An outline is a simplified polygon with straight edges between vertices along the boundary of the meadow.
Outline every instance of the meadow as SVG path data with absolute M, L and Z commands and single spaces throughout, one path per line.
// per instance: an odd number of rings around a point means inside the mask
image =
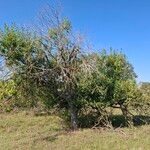
M 3 150 L 105 150 L 109 149 L 114 150 L 149 150 L 150 146 L 150 126 L 146 125 L 130 128 L 124 128 L 108 129 L 104 128 L 94 129 L 79 129 L 78 131 L 74 132 L 67 130 L 67 126 L 65 122 L 61 118 L 57 116 L 46 115 L 40 116 L 36 116 L 31 113 L 24 112 L 15 113 L 3 114 L 0 115 L 0 149 Z

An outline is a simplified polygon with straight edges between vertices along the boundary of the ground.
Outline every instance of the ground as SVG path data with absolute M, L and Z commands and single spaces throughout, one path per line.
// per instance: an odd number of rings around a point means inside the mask
M 0 150 L 111 150 L 150 150 L 150 125 L 145 125 L 130 129 L 128 128 L 117 128 L 116 130 L 104 129 L 105 128 L 97 129 L 80 129 L 76 132 L 70 132 L 66 130 L 66 126 L 63 120 L 56 116 L 35 116 L 30 114 L 26 114 L 25 112 L 15 114 L 0 114 Z

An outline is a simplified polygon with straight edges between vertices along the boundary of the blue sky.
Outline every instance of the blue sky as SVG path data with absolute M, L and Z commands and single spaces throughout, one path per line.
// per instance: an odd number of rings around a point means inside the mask
M 107 48 L 113 47 L 115 49 L 122 50 L 127 56 L 129 60 L 133 65 L 138 76 L 138 81 L 150 81 L 150 70 L 148 66 L 150 65 L 150 0 L 61 0 L 63 7 L 63 11 L 66 16 L 72 21 L 74 28 L 82 33 L 87 37 L 88 41 L 98 49 Z M 36 18 L 38 11 L 48 3 L 51 4 L 52 0 L 0 0 L 0 27 L 2 27 L 4 23 L 10 23 L 14 22 L 18 24 L 30 24 Z

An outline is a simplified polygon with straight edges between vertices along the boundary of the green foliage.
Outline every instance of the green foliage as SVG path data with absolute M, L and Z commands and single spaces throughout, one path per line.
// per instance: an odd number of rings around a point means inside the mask
M 86 106 L 90 106 L 93 109 L 97 111 L 98 116 L 101 116 L 101 120 L 103 118 L 108 118 L 110 114 L 107 110 L 108 106 L 110 108 L 120 108 L 122 111 L 124 116 L 128 119 L 128 115 L 130 114 L 129 109 L 138 99 L 139 98 L 138 87 L 136 83 L 136 76 L 133 69 L 132 65 L 128 62 L 124 54 L 113 51 L 109 52 L 111 53 L 106 53 L 106 51 L 102 51 L 102 53 L 98 54 L 94 54 L 87 56 L 86 61 L 87 65 L 83 68 L 81 76 L 78 85 L 79 98 L 80 106 L 84 107 L 88 109 L 90 108 Z
M 15 99 L 12 98 L 17 94 L 16 88 L 15 90 L 15 85 L 13 81 L 14 80 L 9 80 L 11 81 L 0 81 L 0 107 L 1 111 L 11 111 L 13 109 L 12 105 L 14 105 L 14 101 L 12 102 L 10 101 Z
M 141 115 L 145 115 L 149 116 L 150 114 L 150 108 L 149 110 L 150 104 L 150 83 L 148 82 L 142 82 L 141 84 L 140 82 L 139 88 L 140 98 L 139 100 L 135 102 L 135 108 L 140 114 Z
M 141 83 L 140 84 L 140 89 L 141 91 L 145 97 L 145 99 L 150 100 L 150 83 L 148 82 L 143 82 Z
M 54 107 L 54 106 L 68 113 L 66 116 L 70 116 L 72 125 L 76 128 L 77 122 L 76 118 L 78 114 L 80 116 L 87 114 L 99 119 L 103 124 L 109 122 L 110 113 L 108 112 L 108 108 L 120 108 L 126 120 L 131 120 L 129 108 L 135 109 L 141 98 L 149 99 L 149 94 L 146 90 L 150 87 L 143 84 L 139 90 L 136 81 L 136 75 L 132 66 L 128 61 L 124 54 L 112 50 L 108 53 L 104 50 L 100 53 L 95 53 L 86 55 L 82 53 L 82 46 L 75 41 L 72 36 L 72 29 L 70 21 L 63 19 L 57 26 L 51 27 L 48 30 L 47 35 L 41 36 L 35 34 L 30 31 L 23 30 L 13 26 L 11 27 L 5 26 L 4 30 L 0 32 L 0 55 L 5 61 L 4 63 L 11 73 L 7 80 L 1 81 L 0 86 L 1 93 L 0 98 L 1 108 L 5 108 L 10 110 L 15 108 L 26 107 L 30 108 L 33 107 L 38 107 L 39 103 L 45 108 L 49 109 Z M 9 99 L 10 104 L 8 108 L 4 103 Z
M 103 52 L 100 54 L 96 54 L 87 57 L 90 68 L 88 75 L 85 69 L 85 75 L 82 75 L 79 86 L 82 94 L 86 96 L 85 97 L 89 102 L 90 103 L 94 103 L 96 102 L 106 106 L 111 106 L 114 104 L 119 104 L 119 102 L 123 103 L 131 98 L 132 99 L 134 98 L 133 94 L 134 95 L 136 87 L 135 77 L 136 77 L 131 64 L 129 64 L 126 58 L 123 54 L 114 52 L 112 52 L 109 54 L 105 53 L 107 52 Z

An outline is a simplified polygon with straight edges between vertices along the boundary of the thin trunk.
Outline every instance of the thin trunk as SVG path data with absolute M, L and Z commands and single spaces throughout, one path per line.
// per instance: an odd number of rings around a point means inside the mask
M 77 112 L 73 103 L 73 102 L 70 101 L 69 104 L 70 109 L 69 107 L 70 111 L 71 121 L 71 129 L 75 131 L 75 129 L 76 131 L 78 127 L 77 124 Z
M 125 125 L 129 127 L 132 127 L 133 125 L 133 117 L 129 114 L 126 106 L 120 105 L 121 110 L 123 115 L 125 119 Z

